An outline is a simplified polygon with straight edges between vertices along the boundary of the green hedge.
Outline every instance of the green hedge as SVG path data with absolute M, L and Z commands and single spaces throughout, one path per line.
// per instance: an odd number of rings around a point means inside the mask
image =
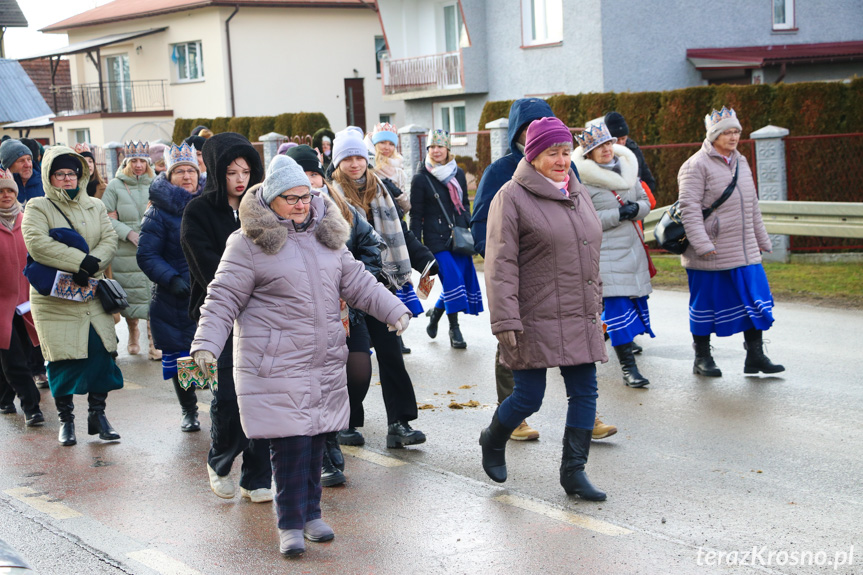
M 258 141 L 261 136 L 272 131 L 289 136 L 303 136 L 312 134 L 320 128 L 330 128 L 330 124 L 323 113 L 313 113 L 301 112 L 299 113 L 287 113 L 276 116 L 199 118 L 189 119 L 179 118 L 175 119 L 172 141 L 176 143 L 182 141 L 190 135 L 192 129 L 199 125 L 206 125 L 215 133 L 230 131 L 244 135 L 252 142 Z

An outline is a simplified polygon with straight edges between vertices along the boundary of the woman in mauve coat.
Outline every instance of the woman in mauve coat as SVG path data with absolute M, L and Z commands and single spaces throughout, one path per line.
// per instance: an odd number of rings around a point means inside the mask
M 345 365 L 347 359 L 346 332 L 340 318 L 340 297 L 350 306 L 373 315 L 399 333 L 407 327 L 410 316 L 406 307 L 368 272 L 345 247 L 351 228 L 331 201 L 312 195 L 309 179 L 293 159 L 283 155 L 271 168 L 264 183 L 247 191 L 240 205 L 241 230 L 231 235 L 214 280 L 210 283 L 192 349 L 192 356 L 203 370 L 216 361 L 233 326 L 236 349 L 235 380 L 242 424 L 248 438 L 270 438 L 271 461 L 276 485 L 276 502 L 281 554 L 296 555 L 305 552 L 304 537 L 312 541 L 330 541 L 335 533 L 321 518 L 321 468 L 326 434 L 347 427 L 349 412 Z
M 599 264 L 602 227 L 586 189 L 569 166 L 573 139 L 567 127 L 557 118 L 542 118 L 531 123 L 527 130 L 524 158 L 519 162 L 511 181 L 503 186 L 492 201 L 488 219 L 485 276 L 493 333 L 499 339 L 502 364 L 514 371 L 514 392 L 500 404 L 488 428 L 481 432 L 482 466 L 492 480 L 503 483 L 506 479 L 505 446 L 514 428 L 540 409 L 545 391 L 547 367 L 561 367 L 568 403 L 559 480 L 565 491 L 591 501 L 606 500 L 606 494 L 593 486 L 585 473 L 596 410 L 597 389 L 595 361 L 607 362 L 601 322 L 601 286 Z
M 783 372 L 785 367 L 771 362 L 764 352 L 762 335 L 773 323 L 773 299 L 762 263 L 761 252 L 772 252 L 772 244 L 762 220 L 755 183 L 747 160 L 737 149 L 742 128 L 734 109 L 721 108 L 704 117 L 707 133 L 703 146 L 681 166 L 678 176 L 679 200 L 684 228 L 690 244 L 681 257 L 681 263 L 687 271 L 690 293 L 689 316 L 695 354 L 693 373 L 711 377 L 721 377 L 721 372 L 712 358 L 710 340 L 712 332 L 721 337 L 743 332 L 746 355 L 743 373 L 750 374 Z M 701 211 L 718 200 L 734 178 L 735 170 L 738 178 L 731 195 L 705 219 Z

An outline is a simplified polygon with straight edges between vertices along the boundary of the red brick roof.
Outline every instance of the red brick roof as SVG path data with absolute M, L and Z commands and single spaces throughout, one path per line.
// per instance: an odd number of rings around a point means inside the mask
M 45 101 L 54 112 L 59 112 L 54 107 L 54 101 L 51 89 L 51 59 L 39 59 L 38 60 L 20 61 L 21 65 L 33 82 Z M 60 58 L 53 85 L 67 87 L 71 87 L 70 62 Z M 63 99 L 70 100 L 71 93 L 67 90 L 58 95 L 57 109 L 62 110 L 69 109 L 70 102 L 62 101 Z
M 222 6 L 229 7 L 284 7 L 321 8 L 356 8 L 377 9 L 375 0 L 116 0 L 110 3 L 87 11 L 41 29 L 44 32 L 61 32 L 69 29 L 90 26 L 201 8 Z

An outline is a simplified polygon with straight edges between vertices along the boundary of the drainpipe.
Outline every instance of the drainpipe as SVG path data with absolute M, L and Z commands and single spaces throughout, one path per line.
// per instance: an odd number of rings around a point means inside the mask
M 236 116 L 235 106 L 234 87 L 232 67 L 232 56 L 230 36 L 230 29 L 229 24 L 232 18 L 236 15 L 239 10 L 239 6 L 236 4 L 234 10 L 225 22 L 228 68 L 229 83 L 231 103 L 231 116 L 234 117 Z

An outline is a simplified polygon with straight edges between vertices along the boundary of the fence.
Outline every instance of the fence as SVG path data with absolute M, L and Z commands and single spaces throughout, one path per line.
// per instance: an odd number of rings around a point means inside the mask
M 863 133 L 834 135 L 790 136 L 785 138 L 788 201 L 857 202 L 863 202 L 863 186 L 859 173 L 863 163 Z M 857 249 L 863 249 L 860 239 L 791 236 L 790 250 L 800 252 Z
M 385 55 L 381 60 L 382 83 L 385 94 L 389 95 L 419 90 L 459 88 L 462 84 L 461 75 L 462 71 L 461 64 L 460 51 L 451 52 L 413 58 L 389 60 Z
M 101 112 L 117 113 L 122 112 L 155 111 L 167 110 L 167 82 L 163 80 L 151 80 L 153 81 L 109 82 L 54 87 L 58 108 L 57 112 L 71 112 L 78 114 Z

